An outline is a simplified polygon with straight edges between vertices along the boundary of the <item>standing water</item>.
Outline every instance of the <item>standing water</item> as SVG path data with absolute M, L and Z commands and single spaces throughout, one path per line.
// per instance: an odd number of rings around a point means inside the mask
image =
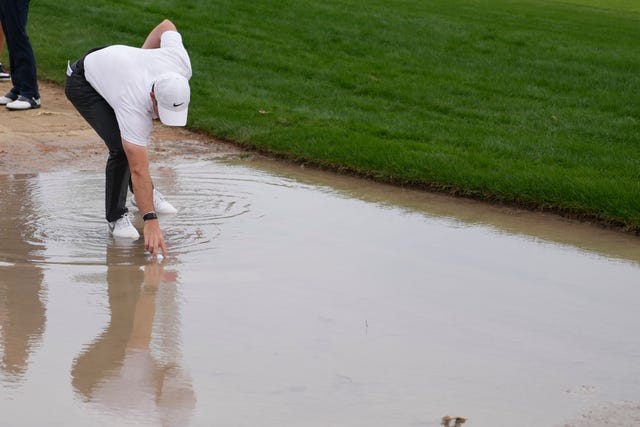
M 640 299 L 640 239 L 554 217 L 396 188 L 265 161 L 230 161 L 210 160 L 154 168 L 154 183 L 180 211 L 160 218 L 169 251 L 161 262 L 150 259 L 142 243 L 111 239 L 103 219 L 103 175 L 99 171 L 0 176 L 0 424 L 10 426 L 64 425 L 69 426 L 439 426 L 444 415 L 466 417 L 468 426 L 523 426 L 600 425 L 610 421 L 632 426 L 640 417 L 640 340 L 637 333 L 637 303 Z

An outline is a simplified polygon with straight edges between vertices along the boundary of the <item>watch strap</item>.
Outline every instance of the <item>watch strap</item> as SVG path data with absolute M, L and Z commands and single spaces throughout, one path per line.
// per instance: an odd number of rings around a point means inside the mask
M 152 212 L 148 212 L 143 215 L 143 220 L 145 221 L 155 219 L 157 219 L 157 215 L 155 212 L 151 211 Z

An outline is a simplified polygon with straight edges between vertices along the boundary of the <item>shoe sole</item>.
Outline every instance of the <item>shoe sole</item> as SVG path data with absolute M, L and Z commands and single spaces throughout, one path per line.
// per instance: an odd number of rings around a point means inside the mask
M 175 209 L 158 209 L 157 208 L 156 213 L 164 215 L 172 214 L 176 214 L 178 212 L 177 209 L 173 208 Z
M 129 236 L 113 235 L 112 233 L 112 237 L 115 239 L 132 240 L 137 240 L 141 237 L 139 236 Z
M 13 111 L 21 111 L 33 109 L 37 109 L 41 107 L 41 105 L 32 106 L 25 108 L 21 108 L 9 107 L 7 102 L 7 104 L 3 104 L 8 110 Z
M 140 236 L 139 234 L 135 235 L 126 235 L 114 234 L 114 233 L 110 231 L 110 233 L 113 238 L 124 239 L 131 239 L 135 240 L 139 238 L 140 238 Z
M 122 235 L 114 233 L 113 229 L 108 224 L 107 228 L 111 236 L 116 239 L 127 239 L 136 240 L 140 238 L 140 234 L 135 229 L 136 234 L 134 235 Z

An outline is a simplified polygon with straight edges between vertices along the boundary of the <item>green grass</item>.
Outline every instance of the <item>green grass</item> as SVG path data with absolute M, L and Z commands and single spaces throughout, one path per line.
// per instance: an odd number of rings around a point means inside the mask
M 40 0 L 31 4 L 29 32 L 37 54 L 40 77 L 63 82 L 66 59 L 75 58 L 91 46 L 118 43 L 140 45 L 151 28 L 165 16 L 173 20 L 183 34 L 194 68 L 189 126 L 266 152 L 335 169 L 350 171 L 381 180 L 589 218 L 639 232 L 640 228 L 640 58 L 637 47 L 640 36 L 640 3 L 634 0 L 519 0 L 397 0 L 255 1 L 219 0 L 68 1 Z

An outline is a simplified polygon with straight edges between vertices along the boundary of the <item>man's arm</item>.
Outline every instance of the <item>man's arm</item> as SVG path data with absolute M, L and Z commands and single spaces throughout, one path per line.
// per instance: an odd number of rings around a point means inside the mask
M 152 49 L 159 48 L 162 34 L 167 31 L 177 31 L 176 27 L 169 19 L 165 19 L 152 30 L 147 37 L 142 47 L 144 49 Z
M 153 189 L 152 182 L 149 171 L 149 162 L 146 147 L 136 145 L 122 139 L 123 146 L 128 160 L 134 192 L 140 213 L 143 214 L 154 211 L 153 202 Z M 158 219 L 152 219 L 144 222 L 144 228 L 143 232 L 145 243 L 145 247 L 155 258 L 160 250 L 165 257 L 166 255 L 166 247 Z

